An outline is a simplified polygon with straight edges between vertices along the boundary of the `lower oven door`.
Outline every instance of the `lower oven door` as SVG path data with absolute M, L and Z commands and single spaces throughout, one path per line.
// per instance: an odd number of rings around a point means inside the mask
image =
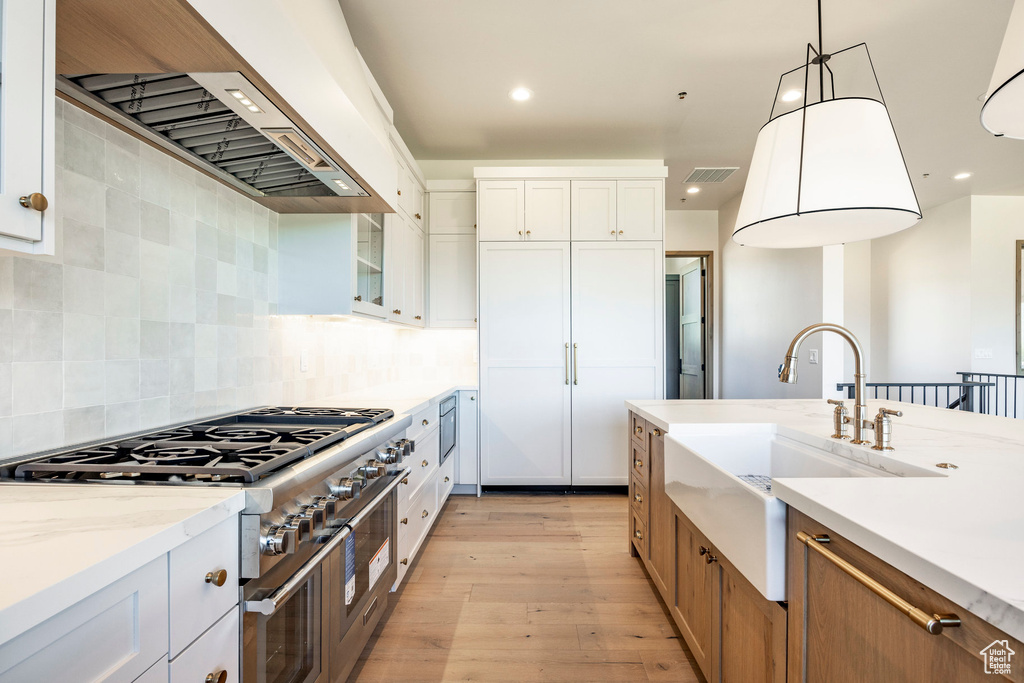
M 326 608 L 329 612 L 330 628 L 329 644 L 332 681 L 343 681 L 350 673 L 386 606 L 389 591 L 397 577 L 397 488 L 390 486 L 388 491 L 379 495 L 359 513 L 360 521 L 352 523 L 352 534 L 332 553 L 328 591 L 330 596 Z M 393 478 L 396 484 L 404 473 Z
M 448 413 L 441 415 L 440 420 L 440 462 L 443 463 L 451 453 L 456 444 L 456 411 L 453 407 Z
M 321 683 L 328 678 L 322 649 L 323 624 L 323 589 L 324 565 L 321 564 L 312 571 L 296 591 L 268 615 L 255 612 L 245 612 L 243 622 L 243 680 L 247 683 Z

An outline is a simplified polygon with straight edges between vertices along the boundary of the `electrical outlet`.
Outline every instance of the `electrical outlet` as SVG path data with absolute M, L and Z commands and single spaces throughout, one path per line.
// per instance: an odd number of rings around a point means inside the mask
M 300 353 L 299 366 L 300 372 L 308 372 L 309 368 L 309 357 L 308 350 L 303 349 Z
M 818 349 L 810 349 L 809 354 L 809 362 L 812 364 L 818 364 L 819 360 L 818 359 Z

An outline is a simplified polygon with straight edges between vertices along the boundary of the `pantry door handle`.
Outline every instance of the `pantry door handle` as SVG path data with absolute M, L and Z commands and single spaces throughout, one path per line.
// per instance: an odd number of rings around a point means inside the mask
M 565 343 L 565 384 L 568 385 L 570 384 L 570 372 L 569 343 Z
M 578 386 L 578 344 L 574 343 L 573 346 L 573 384 Z
M 954 614 L 931 614 L 913 605 L 824 546 L 832 540 L 827 534 L 814 535 L 801 531 L 797 535 L 798 540 L 808 548 L 813 550 L 848 575 L 911 619 L 916 624 L 931 635 L 940 635 L 944 628 L 957 627 L 961 626 L 961 620 Z

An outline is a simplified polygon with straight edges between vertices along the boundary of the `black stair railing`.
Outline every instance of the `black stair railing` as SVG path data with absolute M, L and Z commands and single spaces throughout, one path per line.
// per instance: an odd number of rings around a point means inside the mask
M 937 382 L 927 383 L 917 382 L 913 383 L 883 382 L 865 384 L 869 399 L 895 401 L 966 411 L 990 414 L 990 392 L 996 386 L 994 382 L 965 380 L 960 382 L 942 383 Z M 848 399 L 854 399 L 855 384 L 851 383 L 837 383 L 837 390 L 846 392 Z
M 984 385 L 985 405 L 983 412 L 993 415 L 1017 418 L 1024 418 L 1024 376 L 998 373 L 976 372 L 961 371 L 957 373 L 964 382 L 976 382 Z

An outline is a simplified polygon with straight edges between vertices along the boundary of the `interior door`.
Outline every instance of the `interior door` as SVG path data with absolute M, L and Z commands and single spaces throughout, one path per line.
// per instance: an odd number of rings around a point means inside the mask
M 480 309 L 480 402 L 481 484 L 486 485 L 563 485 L 571 482 L 571 399 L 569 379 L 570 311 L 570 248 L 568 242 L 481 243 L 479 265 Z
M 663 396 L 663 321 L 664 255 L 662 242 L 611 243 L 605 242 L 578 242 L 572 244 L 572 315 L 573 349 L 572 444 L 572 483 L 579 486 L 627 485 L 629 473 L 621 456 L 627 449 L 630 437 L 627 423 L 622 418 L 624 401 L 628 399 L 657 399 Z
M 665 353 L 665 399 L 680 399 L 681 364 L 680 343 L 681 328 L 680 324 L 681 304 L 680 275 L 665 273 L 665 332 L 666 336 Z
M 680 319 L 680 399 L 705 399 L 705 355 L 704 342 L 705 308 L 706 304 L 703 259 L 698 259 L 680 272 L 681 304 Z

